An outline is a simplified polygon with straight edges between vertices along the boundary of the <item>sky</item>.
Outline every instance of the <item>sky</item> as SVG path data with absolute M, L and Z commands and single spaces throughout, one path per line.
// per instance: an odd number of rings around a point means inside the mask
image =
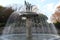
M 49 18 L 48 21 L 48 22 L 52 22 L 50 21 L 51 19 L 50 20 L 51 15 L 55 12 L 57 6 L 60 5 L 60 0 L 26 0 L 28 2 L 32 4 L 33 5 L 37 5 L 37 7 L 38 7 L 40 12 L 44 14 Z M 23 5 L 25 0 L 4 0 L 0 0 L 0 5 L 7 6 L 13 4 L 19 4 Z

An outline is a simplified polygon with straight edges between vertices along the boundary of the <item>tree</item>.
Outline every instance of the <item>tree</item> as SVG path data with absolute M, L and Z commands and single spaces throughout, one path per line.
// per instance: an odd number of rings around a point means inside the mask
M 7 20 L 10 15 L 14 10 L 10 7 L 6 7 L 0 6 L 0 27 L 4 26 Z
M 52 13 L 51 20 L 53 23 L 60 22 L 60 7 L 59 5 L 56 9 L 55 13 L 53 15 Z
M 48 17 L 45 15 L 40 13 L 39 16 L 39 17 L 45 19 L 43 20 L 48 20 Z
M 59 34 L 60 30 L 59 32 L 60 28 L 60 4 L 56 9 L 55 13 L 53 14 L 52 15 L 51 20 L 54 24 L 58 31 Z

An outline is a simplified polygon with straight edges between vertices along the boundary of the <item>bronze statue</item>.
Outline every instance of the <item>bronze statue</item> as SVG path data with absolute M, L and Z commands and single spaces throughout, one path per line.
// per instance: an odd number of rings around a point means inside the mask
M 32 11 L 32 5 L 25 1 L 26 9 L 27 10 Z

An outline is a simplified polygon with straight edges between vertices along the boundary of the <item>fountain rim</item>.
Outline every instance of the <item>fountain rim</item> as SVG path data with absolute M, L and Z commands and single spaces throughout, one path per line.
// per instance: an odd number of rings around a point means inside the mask
M 25 17 L 29 18 L 33 17 L 37 17 L 39 15 L 35 12 L 19 12 L 23 14 L 20 15 L 20 17 Z
M 31 34 L 34 35 L 48 35 L 53 36 L 60 37 L 59 35 L 53 34 Z M 6 34 L 4 35 L 1 36 L 13 35 L 27 35 L 25 34 Z

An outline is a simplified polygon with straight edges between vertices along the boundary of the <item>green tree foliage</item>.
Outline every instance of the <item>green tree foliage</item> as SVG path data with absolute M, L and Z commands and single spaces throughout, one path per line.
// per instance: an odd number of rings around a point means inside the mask
M 54 24 L 55 24 L 56 28 L 60 29 L 60 4 L 58 7 L 57 5 L 56 11 L 55 11 L 53 15 L 52 13 L 51 20 Z
M 39 16 L 40 19 L 43 18 L 41 19 L 48 20 L 48 17 L 45 15 L 40 13 Z
M 14 10 L 10 7 L 9 8 L 7 7 L 0 6 L 0 27 L 4 26 L 7 20 L 10 15 Z
M 57 22 L 53 24 L 55 25 L 57 29 L 60 29 L 60 22 Z

